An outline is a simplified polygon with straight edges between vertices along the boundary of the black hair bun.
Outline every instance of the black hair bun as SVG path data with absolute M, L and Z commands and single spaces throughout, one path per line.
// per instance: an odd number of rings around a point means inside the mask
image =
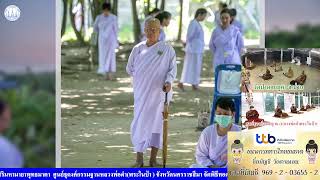
M 309 140 L 308 144 L 312 144 L 310 145 L 315 144 L 315 141 L 313 140 Z
M 236 139 L 238 140 L 234 140 L 235 145 L 236 144 L 240 144 L 240 140 Z

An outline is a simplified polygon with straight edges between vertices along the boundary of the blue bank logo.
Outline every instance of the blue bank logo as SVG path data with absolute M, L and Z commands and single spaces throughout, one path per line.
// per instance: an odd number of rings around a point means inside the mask
M 256 135 L 256 142 L 260 144 L 272 144 L 276 142 L 276 140 L 275 136 L 273 136 L 269 134 L 268 135 L 262 134 L 261 135 L 257 134 Z

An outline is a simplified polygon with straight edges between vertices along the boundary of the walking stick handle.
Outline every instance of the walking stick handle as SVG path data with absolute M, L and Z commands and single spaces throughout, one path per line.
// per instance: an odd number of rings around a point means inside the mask
M 168 100 L 168 92 L 166 92 L 165 97 L 165 104 L 167 104 Z

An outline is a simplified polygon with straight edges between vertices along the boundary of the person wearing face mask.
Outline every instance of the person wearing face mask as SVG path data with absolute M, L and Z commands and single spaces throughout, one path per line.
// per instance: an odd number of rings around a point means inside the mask
M 221 26 L 217 26 L 213 32 L 212 33 L 209 45 L 209 47 L 213 54 L 213 66 L 214 70 L 218 65 L 223 64 L 241 64 L 241 60 L 240 55 L 243 50 L 244 46 L 244 42 L 240 29 L 233 25 L 231 25 L 231 14 L 229 9 L 225 9 L 221 11 L 221 20 L 222 24 Z
M 230 131 L 239 131 L 241 130 L 240 126 L 234 124 L 235 120 L 234 121 L 235 113 L 235 105 L 234 101 L 230 98 L 224 97 L 220 97 L 217 101 L 215 109 L 215 124 L 211 125 L 204 129 L 200 136 L 197 146 L 195 155 L 196 159 L 198 165 L 202 167 L 226 167 L 227 163 L 227 133 Z
M 22 168 L 23 166 L 23 157 L 21 153 L 15 145 L 10 142 L 7 138 L 2 135 L 5 131 L 9 128 L 11 119 L 11 111 L 9 105 L 5 102 L 0 99 L 0 168 Z

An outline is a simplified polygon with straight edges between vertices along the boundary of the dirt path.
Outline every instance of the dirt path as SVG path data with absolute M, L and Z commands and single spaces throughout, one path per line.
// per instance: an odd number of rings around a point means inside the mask
M 118 80 L 114 82 L 106 81 L 95 73 L 96 65 L 93 71 L 87 71 L 85 48 L 70 48 L 61 50 L 66 54 L 62 58 L 62 156 L 62 167 L 129 167 L 133 164 L 135 155 L 132 151 L 132 147 L 130 139 L 130 124 L 133 117 L 133 97 L 131 84 L 131 80 L 125 72 L 125 68 L 130 47 L 126 46 L 121 49 L 117 56 L 117 76 Z M 168 167 L 186 167 L 195 162 L 194 156 L 195 148 L 201 131 L 196 131 L 197 123 L 197 113 L 200 107 L 204 107 L 206 102 L 212 98 L 213 75 L 211 65 L 211 57 L 209 52 L 205 52 L 202 76 L 202 81 L 199 92 L 192 91 L 188 86 L 186 92 L 182 92 L 175 88 L 174 101 L 171 105 L 170 109 L 169 132 Z M 178 69 L 178 79 L 180 79 L 183 53 L 181 48 L 175 48 L 177 53 Z M 161 162 L 161 152 L 159 155 L 159 162 Z M 145 163 L 147 164 L 148 160 L 146 156 Z M 146 153 L 149 157 L 150 152 Z

